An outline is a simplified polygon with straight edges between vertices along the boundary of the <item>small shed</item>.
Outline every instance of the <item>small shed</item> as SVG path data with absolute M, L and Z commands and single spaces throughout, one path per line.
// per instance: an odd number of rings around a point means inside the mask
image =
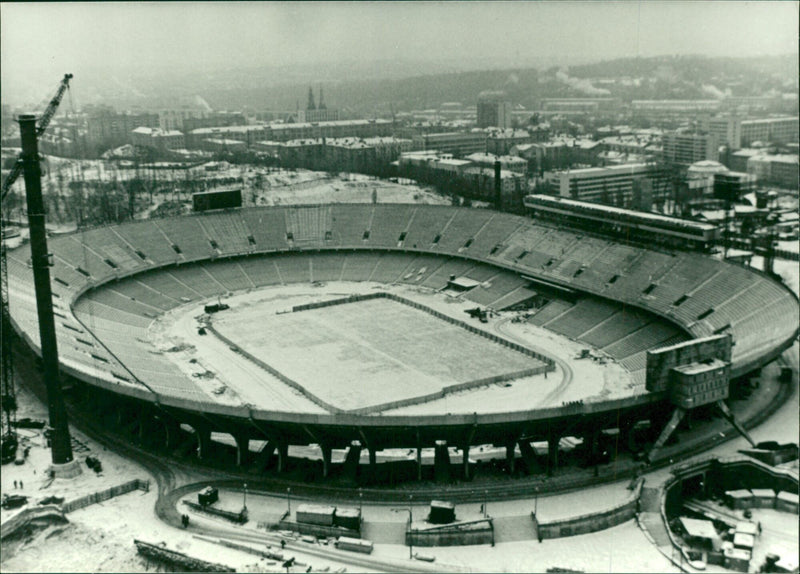
M 705 550 L 720 550 L 722 542 L 711 521 L 680 517 L 680 521 L 687 535 L 687 542 L 694 547 L 701 548 Z
M 739 489 L 741 490 L 726 491 L 725 494 L 727 500 L 732 509 L 741 510 L 752 508 L 753 502 L 753 495 L 751 491 L 746 489 Z
M 734 548 L 726 548 L 724 551 L 724 567 L 739 572 L 748 572 L 751 555 L 750 551 Z
M 756 523 L 749 521 L 742 521 L 737 523 L 735 530 L 735 533 L 747 534 L 749 535 L 756 536 L 758 532 L 758 527 Z
M 750 551 L 751 552 L 755 544 L 755 537 L 751 534 L 739 532 L 734 533 L 733 544 L 735 549 L 736 548 Z
M 455 521 L 455 505 L 450 502 L 434 500 L 430 505 L 430 512 L 428 520 L 434 524 L 448 524 Z
M 776 510 L 787 512 L 798 514 L 798 494 L 785 491 L 781 491 L 776 498 Z
M 354 530 L 360 530 L 361 522 L 361 514 L 358 509 L 342 508 L 337 508 L 334 518 L 334 525 Z
M 334 522 L 334 516 L 336 509 L 334 506 L 320 505 L 302 504 L 297 507 L 296 518 L 298 523 L 314 524 L 324 526 L 333 526 Z
M 775 508 L 776 494 L 774 490 L 770 489 L 751 489 L 754 498 L 753 503 L 753 508 Z

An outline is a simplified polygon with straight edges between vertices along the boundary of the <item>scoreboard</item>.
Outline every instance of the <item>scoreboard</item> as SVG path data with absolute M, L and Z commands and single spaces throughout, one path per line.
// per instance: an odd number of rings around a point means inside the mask
M 196 193 L 192 195 L 193 205 L 193 211 L 198 212 L 209 210 L 232 208 L 237 208 L 242 206 L 242 191 L 240 187 L 236 189 L 218 190 Z

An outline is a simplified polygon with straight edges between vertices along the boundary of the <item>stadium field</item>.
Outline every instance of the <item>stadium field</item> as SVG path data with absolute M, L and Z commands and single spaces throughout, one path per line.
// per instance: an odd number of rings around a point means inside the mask
M 268 307 L 249 306 L 219 314 L 214 319 L 214 328 L 244 350 L 299 384 L 312 394 L 340 409 L 351 410 L 440 393 L 446 386 L 508 375 L 545 365 L 541 361 L 459 326 L 445 321 L 423 311 L 389 299 L 370 300 L 281 314 Z

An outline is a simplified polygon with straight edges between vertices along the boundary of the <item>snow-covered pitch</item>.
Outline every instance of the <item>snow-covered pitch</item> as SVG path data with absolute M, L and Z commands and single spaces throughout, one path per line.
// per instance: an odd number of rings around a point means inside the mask
M 340 409 L 346 411 L 428 396 L 438 398 L 445 387 L 511 375 L 545 365 L 542 361 L 420 310 L 390 299 L 372 299 L 307 310 L 278 314 L 269 306 L 256 306 L 232 309 L 214 316 L 214 328 L 244 350 L 299 384 L 312 394 Z

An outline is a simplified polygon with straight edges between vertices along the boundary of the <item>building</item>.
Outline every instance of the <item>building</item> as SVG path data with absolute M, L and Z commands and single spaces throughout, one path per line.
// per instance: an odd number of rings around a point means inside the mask
M 247 144 L 242 141 L 234 139 L 214 138 L 203 139 L 201 143 L 203 150 L 215 153 L 245 151 L 247 148 Z
M 739 117 L 729 115 L 709 118 L 702 122 L 704 127 L 707 131 L 716 135 L 720 145 L 726 145 L 734 150 L 747 147 L 756 142 L 775 144 L 798 143 L 798 117 L 787 116 L 757 119 L 743 119 Z
M 491 154 L 500 155 L 507 155 L 514 146 L 522 144 L 533 143 L 534 139 L 528 131 L 524 130 L 516 130 L 510 129 L 508 130 L 501 130 L 491 131 L 486 138 L 486 152 Z M 541 132 L 537 131 L 537 137 L 542 136 Z M 539 139 L 535 141 L 543 141 Z
M 157 114 L 151 113 L 117 113 L 110 109 L 104 109 L 88 116 L 87 121 L 87 144 L 99 151 L 132 143 L 132 131 L 139 127 L 159 128 L 159 118 Z
M 296 117 L 297 121 L 301 123 L 310 122 L 316 122 L 339 121 L 339 111 L 336 109 L 329 109 L 324 102 L 324 96 L 322 87 L 319 88 L 319 103 L 315 104 L 312 87 L 309 87 L 308 100 L 307 105 L 305 110 L 298 110 Z
M 199 149 L 203 148 L 203 141 L 209 139 L 213 139 L 236 140 L 245 143 L 247 147 L 251 147 L 254 143 L 268 139 L 269 129 L 267 125 L 239 125 L 235 126 L 202 128 L 195 129 L 188 132 L 186 138 L 188 148 Z
M 785 117 L 745 120 L 741 121 L 741 147 L 746 147 L 757 141 L 774 144 L 798 143 L 798 128 L 800 120 L 798 117 L 785 116 Z
M 540 110 L 547 112 L 555 112 L 564 114 L 587 113 L 596 113 L 602 111 L 613 111 L 619 108 L 621 103 L 618 98 L 607 98 L 544 98 L 540 100 L 539 105 Z
M 508 155 L 503 155 L 499 156 L 488 153 L 477 153 L 468 155 L 465 159 L 473 163 L 476 167 L 493 168 L 496 161 L 499 161 L 502 169 L 517 173 L 523 174 L 527 172 L 528 166 L 528 161 L 521 157 Z
M 474 166 L 461 169 L 461 176 L 467 187 L 473 193 L 465 193 L 481 200 L 492 201 L 496 200 L 495 175 L 495 169 Z M 514 196 L 521 198 L 528 192 L 527 179 L 521 174 L 501 169 L 500 176 L 500 189 L 503 203 L 507 205 Z
M 798 155 L 786 154 L 773 155 L 769 154 L 751 156 L 747 162 L 747 173 L 756 176 L 760 181 L 782 187 L 797 190 L 800 183 L 800 179 Z
M 634 181 L 642 178 L 651 179 L 653 189 L 662 187 L 667 183 L 664 179 L 664 175 L 653 169 L 653 165 L 641 163 L 604 167 L 600 167 L 563 171 L 552 174 L 550 178 L 551 183 L 555 184 L 561 197 L 600 203 L 622 207 L 631 205 L 634 193 Z
M 194 117 L 184 118 L 182 121 L 182 130 L 185 134 L 197 129 L 206 128 L 238 126 L 244 126 L 247 122 L 245 116 L 240 112 L 233 112 L 221 111 L 219 112 L 214 112 L 205 117 L 198 118 Z
M 480 130 L 470 132 L 458 132 L 436 133 L 421 134 L 413 137 L 413 144 L 416 150 L 436 150 L 442 153 L 450 154 L 461 157 L 473 153 L 486 151 L 486 133 Z
M 132 131 L 132 142 L 135 147 L 147 149 L 158 152 L 162 152 L 173 149 L 180 149 L 185 148 L 185 141 L 184 136 L 180 131 L 174 130 L 163 130 L 160 128 L 138 127 Z
M 511 125 L 511 106 L 504 91 L 484 91 L 478 96 L 477 111 L 477 125 L 482 128 L 491 127 L 509 128 Z
M 186 131 L 184 124 L 184 120 L 191 119 L 204 119 L 209 117 L 213 114 L 213 110 L 209 105 L 202 97 L 196 95 L 192 97 L 181 97 L 170 103 L 173 105 L 163 107 L 158 110 L 159 124 L 162 130 L 175 130 Z
M 603 143 L 594 140 L 565 138 L 546 142 L 516 145 L 511 149 L 510 154 L 525 158 L 529 163 L 529 171 L 535 173 L 542 174 L 547 171 L 566 169 L 578 166 L 596 166 L 600 164 L 600 154 L 603 148 Z
M 662 138 L 663 150 L 663 158 L 667 163 L 687 166 L 699 161 L 708 160 L 717 161 L 719 157 L 717 139 L 715 135 L 707 133 L 692 133 L 676 131 L 664 133 Z
M 340 120 L 336 121 L 271 124 L 268 128 L 268 137 L 262 139 L 271 139 L 277 141 L 288 141 L 297 139 L 358 137 L 362 138 L 379 136 L 383 137 L 392 135 L 393 129 L 393 121 L 384 119 L 356 119 L 354 120 Z
M 711 100 L 633 100 L 630 106 L 632 112 L 636 115 L 651 115 L 655 117 L 664 117 L 674 115 L 685 115 L 703 112 L 712 112 L 718 110 L 720 106 L 720 101 L 715 99 Z

